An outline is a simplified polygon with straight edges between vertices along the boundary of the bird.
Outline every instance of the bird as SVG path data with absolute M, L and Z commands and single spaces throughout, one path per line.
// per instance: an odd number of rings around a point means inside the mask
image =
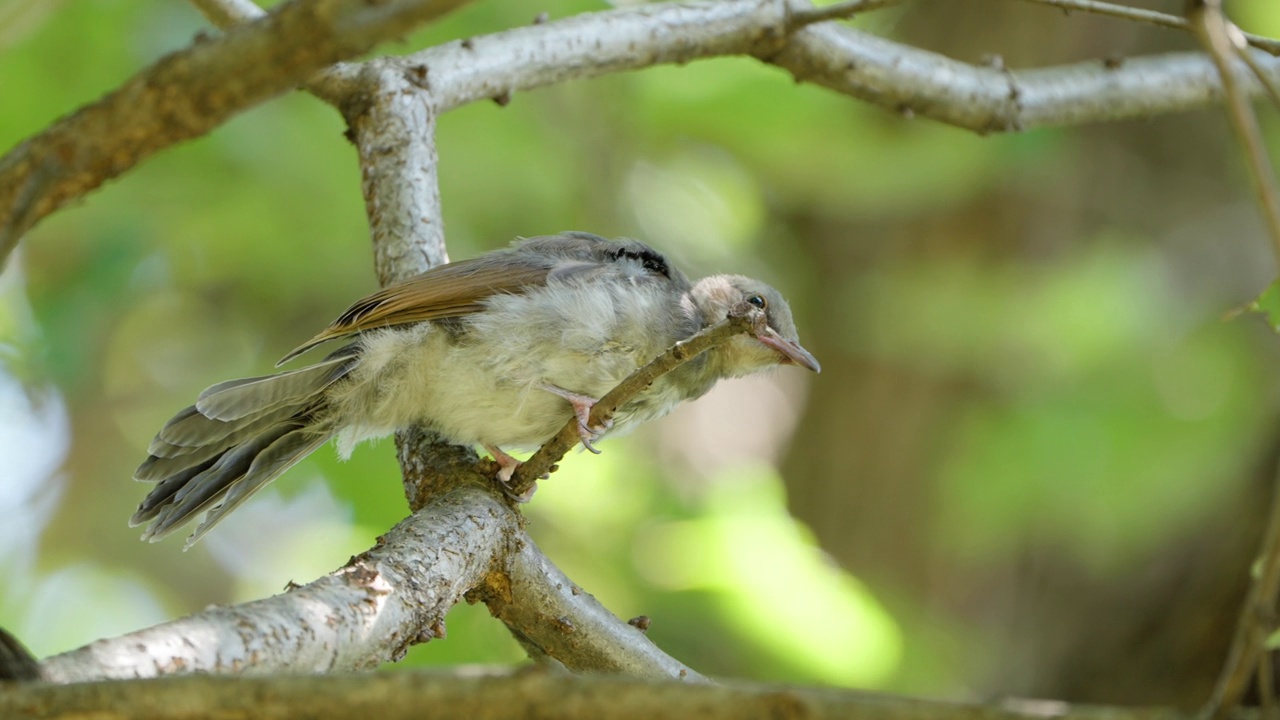
M 738 275 L 713 275 L 693 282 L 650 245 L 628 238 L 609 239 L 577 231 L 518 240 L 508 247 L 437 267 L 380 290 L 354 303 L 326 328 L 282 358 L 277 367 L 322 344 L 343 339 L 349 341 L 314 364 L 274 374 L 216 383 L 166 423 L 154 438 L 133 479 L 154 484 L 129 522 L 133 527 L 149 523 L 141 539 L 155 542 L 203 513 L 204 518 L 186 542 L 187 549 L 259 489 L 332 439 L 344 461 L 358 444 L 418 423 L 456 444 L 485 446 L 499 466 L 498 479 L 506 484 L 519 463 L 502 449 L 536 449 L 575 416 L 584 447 L 598 453 L 593 443 L 669 413 L 679 403 L 705 395 L 717 381 L 790 364 L 820 373 L 820 363 L 800 343 L 789 305 L 779 292 L 763 282 Z M 589 413 L 597 399 L 673 344 L 721 320 L 744 301 L 764 312 L 765 328 L 736 336 L 659 377 L 649 388 L 618 409 L 608 426 L 590 426 Z

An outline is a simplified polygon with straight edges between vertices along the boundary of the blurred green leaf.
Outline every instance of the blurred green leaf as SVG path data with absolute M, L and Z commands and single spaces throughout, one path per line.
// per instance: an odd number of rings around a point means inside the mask
M 1280 649 L 1280 630 L 1273 630 L 1266 639 L 1264 643 L 1264 648 L 1267 650 L 1275 650 Z
M 1253 301 L 1247 306 L 1250 311 L 1264 315 L 1273 330 L 1280 333 L 1280 278 L 1273 282 Z

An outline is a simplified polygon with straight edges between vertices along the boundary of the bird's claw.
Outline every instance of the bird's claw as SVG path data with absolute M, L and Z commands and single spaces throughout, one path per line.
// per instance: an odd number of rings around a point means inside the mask
M 594 454 L 602 453 L 592 444 L 601 438 L 613 425 L 612 418 L 593 426 L 591 422 L 590 413 L 599 399 L 569 391 L 554 385 L 544 384 L 544 389 L 568 401 L 572 407 L 576 418 L 578 431 L 583 447 Z
M 514 473 L 523 463 L 505 452 L 495 445 L 485 445 L 486 450 L 491 454 L 495 462 L 500 467 L 496 477 L 504 493 L 515 502 L 527 504 L 537 490 L 537 483 L 533 483 L 527 491 L 518 495 L 513 493 L 511 484 Z M 544 473 L 543 478 L 548 477 Z
M 518 495 L 513 492 L 508 484 L 504 482 L 501 486 L 506 496 L 515 502 L 522 504 L 529 502 L 538 489 L 537 482 L 533 483 L 524 493 Z

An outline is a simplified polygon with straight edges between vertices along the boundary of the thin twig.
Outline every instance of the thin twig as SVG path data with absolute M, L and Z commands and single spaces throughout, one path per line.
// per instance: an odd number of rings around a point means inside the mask
M 1190 26 L 1184 17 L 1148 10 L 1093 0 L 1024 0 L 1032 3 L 1047 5 L 1069 11 L 1074 10 L 1177 29 L 1189 30 Z
M 1258 61 L 1251 52 L 1245 50 L 1239 53 L 1240 58 L 1244 61 L 1267 93 L 1270 98 L 1275 105 L 1280 109 L 1280 89 L 1273 78 Z
M 590 415 L 590 426 L 598 427 L 608 423 L 619 408 L 647 388 L 661 376 L 710 349 L 726 342 L 735 335 L 749 331 L 761 332 L 766 319 L 762 312 L 744 303 L 731 311 L 727 319 L 709 327 L 684 340 L 678 342 L 652 361 L 638 369 L 600 399 L 594 406 Z M 518 497 L 525 495 L 539 478 L 549 473 L 558 461 L 580 441 L 577 418 L 573 418 L 514 472 L 510 490 L 512 495 Z
M 1189 10 L 1188 17 L 1199 39 L 1216 66 L 1223 88 L 1225 103 L 1231 123 L 1245 156 L 1255 193 L 1275 249 L 1280 259 L 1280 191 L 1277 187 L 1265 146 L 1251 106 L 1232 65 L 1232 59 L 1243 51 L 1232 39 L 1233 32 L 1239 33 L 1221 12 L 1221 0 L 1197 0 Z
M 1186 18 L 1174 15 L 1095 0 L 1023 0 L 1023 1 L 1055 7 L 1069 11 L 1073 10 L 1151 24 L 1163 27 L 1188 31 L 1194 30 Z M 1249 44 L 1273 55 L 1280 55 L 1280 40 L 1248 33 L 1242 33 Z
M 829 20 L 846 19 L 856 14 L 886 8 L 900 4 L 903 0 L 846 0 L 835 4 L 819 7 L 805 7 L 792 10 L 789 17 L 791 29 L 802 26 Z
M 1230 651 L 1212 697 L 1201 715 L 1210 720 L 1225 720 L 1243 697 L 1265 645 L 1280 588 L 1280 475 L 1278 473 L 1268 525 L 1258 561 L 1258 569 L 1240 614 Z
M 1238 31 L 1223 14 L 1220 0 L 1193 0 L 1188 9 L 1188 20 L 1216 67 L 1222 83 L 1225 103 L 1231 123 L 1245 156 L 1257 198 L 1278 256 L 1280 256 L 1280 201 L 1270 163 L 1254 115 L 1232 65 L 1233 57 L 1248 54 Z M 1260 662 L 1268 634 L 1272 628 L 1280 582 L 1280 492 L 1276 492 L 1260 561 L 1261 569 L 1255 579 L 1240 615 L 1229 655 L 1204 715 L 1215 720 L 1224 720 L 1239 703 Z
M 1269 649 L 1264 648 L 1259 655 L 1258 670 L 1256 674 L 1259 699 L 1263 720 L 1275 720 L 1275 692 L 1273 670 Z

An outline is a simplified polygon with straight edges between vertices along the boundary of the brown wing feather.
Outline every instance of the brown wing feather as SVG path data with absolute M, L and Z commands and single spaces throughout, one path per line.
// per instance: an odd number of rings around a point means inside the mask
M 383 289 L 355 303 L 324 330 L 282 358 L 277 365 L 281 365 L 317 345 L 330 340 L 376 328 L 463 316 L 481 310 L 483 300 L 493 295 L 520 293 L 530 287 L 544 284 L 553 265 L 549 257 L 546 262 L 534 262 L 528 257 L 515 256 L 504 253 L 505 257 L 488 256 L 444 265 Z

